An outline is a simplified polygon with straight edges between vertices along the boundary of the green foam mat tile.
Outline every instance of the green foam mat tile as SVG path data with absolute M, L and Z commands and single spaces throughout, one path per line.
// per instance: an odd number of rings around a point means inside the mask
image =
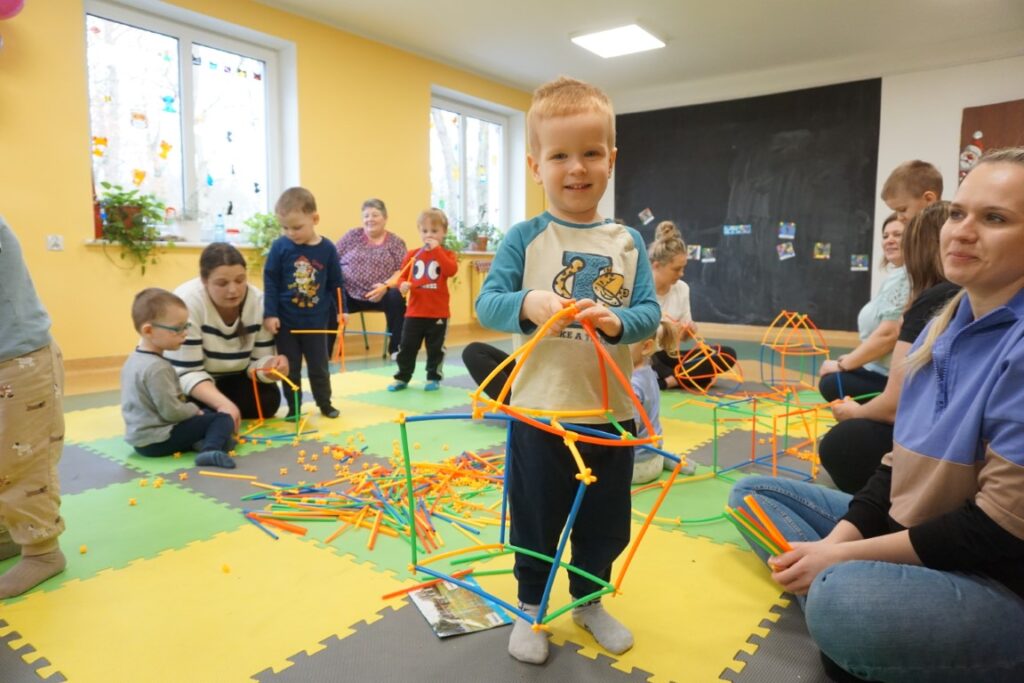
M 106 487 L 63 497 L 61 511 L 67 526 L 60 539 L 62 549 L 68 560 L 67 569 L 61 574 L 45 582 L 24 596 L 43 590 L 54 590 L 68 581 L 88 579 L 103 570 L 123 567 L 136 560 L 154 556 L 165 550 L 182 547 L 191 542 L 208 538 L 218 533 L 235 529 L 246 522 L 234 511 L 173 484 L 169 480 L 157 489 L 152 478 L 145 487 L 140 485 L 141 477 L 133 482 L 112 484 Z M 15 562 L 13 558 L 0 563 L 0 574 Z
M 715 478 L 696 480 L 691 483 L 676 483 L 669 492 L 659 508 L 656 517 L 674 520 L 681 520 L 682 524 L 657 523 L 659 527 L 668 530 L 680 531 L 689 535 L 705 537 L 716 543 L 728 543 L 747 550 L 749 546 L 732 523 L 725 519 L 723 511 L 733 484 L 727 478 Z M 633 495 L 632 508 L 641 514 L 634 514 L 634 521 L 642 523 L 644 516 L 650 511 L 660 492 L 658 488 Z M 742 473 L 730 473 L 730 478 L 736 480 L 748 476 Z M 710 472 L 710 468 L 698 467 L 697 476 Z M 660 480 L 666 481 L 670 473 L 664 472 Z M 677 481 L 690 479 L 680 474 Z M 710 519 L 714 521 L 699 521 Z
M 468 389 L 447 386 L 442 382 L 440 390 L 427 392 L 423 390 L 424 381 L 414 379 L 405 390 L 391 392 L 386 390 L 370 392 L 353 395 L 353 399 L 362 402 L 392 408 L 396 411 L 414 411 L 418 413 L 424 413 L 433 412 L 454 406 L 467 404 L 471 401 Z
M 458 355 L 453 353 L 451 356 L 453 363 L 446 362 L 443 367 L 442 375 L 446 377 L 452 377 L 469 374 L 461 362 L 454 362 Z M 397 370 L 397 365 L 393 362 L 389 362 L 380 367 L 364 368 L 360 371 L 369 373 L 391 377 Z M 423 380 L 426 373 L 426 366 L 424 361 L 417 361 L 415 370 L 413 374 L 413 378 Z
M 504 427 L 466 419 L 436 420 L 406 423 L 411 457 L 413 461 L 440 462 L 465 450 L 475 451 L 505 445 L 506 431 Z M 358 443 L 367 446 L 368 453 L 390 458 L 393 452 L 393 443 L 401 438 L 399 424 L 391 422 L 356 430 L 364 436 L 365 440 Z M 352 431 L 336 435 L 325 434 L 323 440 L 332 443 L 345 444 Z

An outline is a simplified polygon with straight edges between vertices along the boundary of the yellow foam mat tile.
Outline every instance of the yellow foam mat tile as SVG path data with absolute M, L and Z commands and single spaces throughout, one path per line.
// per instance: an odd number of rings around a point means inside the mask
M 664 441 L 662 449 L 674 453 L 687 453 L 710 442 L 714 435 L 714 430 L 710 424 L 704 424 L 670 418 L 662 417 L 660 421 L 662 426 Z M 720 427 L 719 434 L 725 433 Z
M 84 442 L 124 435 L 125 427 L 119 406 L 104 406 L 104 407 L 80 410 L 65 413 L 65 439 L 69 442 Z
M 330 419 L 321 416 L 314 403 L 303 406 L 303 412 L 311 414 L 307 429 L 315 429 L 324 434 L 334 435 L 361 429 L 383 423 L 394 423 L 397 435 L 398 429 L 396 420 L 400 412 L 392 407 L 375 405 L 343 398 L 334 398 L 332 403 L 341 413 L 340 418 Z M 419 414 L 415 411 L 404 411 L 407 416 Z
M 779 615 L 771 611 L 774 605 L 787 605 L 779 586 L 770 580 L 767 568 L 752 552 L 650 527 L 622 583 L 622 595 L 602 599 L 608 610 L 634 632 L 635 646 L 618 658 L 601 648 L 590 634 L 575 625 L 567 613 L 550 622 L 553 643 L 573 642 L 581 646 L 579 654 L 593 658 L 601 653 L 616 660 L 612 666 L 627 673 L 636 667 L 652 673 L 651 682 L 684 681 L 715 681 L 727 667 L 739 672 L 746 664 L 736 658 L 740 651 L 752 654 L 758 647 L 746 641 L 752 635 L 767 636 L 768 630 L 758 625 L 765 619 L 776 621 Z M 515 580 L 509 575 L 479 577 L 479 582 L 502 598 L 515 601 Z M 569 603 L 567 577 L 562 571 L 554 584 L 552 604 L 557 607 Z M 512 560 L 500 560 L 509 566 Z M 611 577 L 617 576 L 618 564 Z M 634 538 L 639 527 L 634 525 Z
M 348 371 L 340 373 L 331 373 L 332 397 L 349 397 L 359 394 L 383 390 L 394 381 L 388 376 L 357 371 Z M 304 391 L 310 392 L 308 379 L 303 381 Z
M 349 558 L 282 533 L 276 542 L 251 526 L 132 564 L 124 569 L 103 572 L 88 580 L 69 582 L 58 591 L 37 593 L 18 603 L 0 606 L 0 618 L 8 622 L 0 636 L 15 630 L 21 638 L 7 644 L 15 650 L 27 643 L 36 649 L 31 658 L 46 657 L 52 665 L 39 672 L 43 678 L 56 670 L 75 683 L 126 681 L 243 681 L 271 666 L 276 672 L 291 665 L 288 658 L 305 649 L 310 655 L 324 647 L 319 642 L 333 635 L 342 638 L 354 632 L 350 627 L 361 620 L 373 622 L 388 605 L 379 596 L 402 587 L 402 582 Z

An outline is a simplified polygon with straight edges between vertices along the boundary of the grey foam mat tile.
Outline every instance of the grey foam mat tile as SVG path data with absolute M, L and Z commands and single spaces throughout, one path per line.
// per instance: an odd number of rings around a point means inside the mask
M 826 675 L 819 657 L 819 651 L 809 636 L 801 609 L 794 599 L 783 609 L 773 608 L 781 614 L 775 624 L 766 620 L 760 625 L 770 629 L 768 635 L 761 639 L 756 639 L 758 647 L 753 656 L 742 652 L 736 658 L 747 663 L 739 673 L 728 669 L 723 673 L 722 678 L 737 683 L 793 682 L 806 683 L 829 683 L 831 679 Z
M 327 481 L 334 477 L 333 456 L 323 454 L 324 442 L 304 442 L 301 446 L 283 445 L 236 459 L 237 468 L 233 470 L 222 470 L 218 468 L 182 468 L 189 471 L 189 478 L 178 482 L 175 474 L 167 475 L 167 479 L 173 479 L 181 486 L 210 497 L 237 509 L 262 507 L 260 501 L 242 501 L 241 497 L 260 491 L 244 480 L 198 475 L 198 470 L 205 469 L 216 472 L 256 476 L 260 482 L 267 483 L 279 482 L 293 484 L 302 481 L 313 484 L 319 481 Z M 297 454 L 300 448 L 309 454 L 318 453 L 320 457 L 315 462 L 307 455 L 305 464 L 317 464 L 317 472 L 308 472 L 297 461 Z M 357 463 L 381 464 L 388 465 L 388 461 L 373 455 L 363 455 L 358 458 Z M 280 474 L 281 468 L 287 468 L 287 475 Z
M 22 645 L 17 649 L 12 649 L 10 643 L 21 638 L 17 632 L 12 632 L 0 638 L 0 679 L 5 683 L 60 683 L 68 681 L 61 673 L 54 673 L 45 679 L 35 670 L 50 664 L 45 658 L 40 658 L 29 664 L 22 659 L 22 655 L 33 652 L 34 648 L 29 644 Z M 7 624 L 0 619 L 0 627 Z
M 110 459 L 101 456 L 77 445 L 65 443 L 58 466 L 58 473 L 62 495 L 73 495 L 87 490 L 101 488 L 111 484 L 130 481 L 140 477 L 140 473 Z
M 512 659 L 506 651 L 511 625 L 445 639 L 438 639 L 417 609 L 408 604 L 396 611 L 386 610 L 375 623 L 358 625 L 355 633 L 341 640 L 333 636 L 322 642 L 326 648 L 312 655 L 300 653 L 291 658 L 293 665 L 276 674 L 269 669 L 254 673 L 253 677 L 263 683 L 313 683 L 321 681 L 442 681 L 446 683 L 470 683 L 512 681 L 585 681 L 589 683 L 620 683 L 646 681 L 651 674 L 635 669 L 629 675 L 612 668 L 613 660 L 600 654 L 595 660 L 576 654 L 576 645 L 551 646 L 549 659 L 543 667 L 525 664 Z
M 748 461 L 751 453 L 751 432 L 747 430 L 734 430 L 718 437 L 718 468 L 726 468 Z M 714 462 L 715 446 L 713 441 L 686 454 L 687 458 L 709 467 Z M 784 453 L 777 458 L 779 465 L 809 474 L 811 469 L 809 462 Z M 770 457 L 756 464 L 743 468 L 744 473 L 770 475 L 772 471 Z M 757 440 L 766 436 L 759 433 L 754 437 L 755 447 L 755 457 L 768 456 L 771 452 L 769 444 L 760 444 Z M 834 488 L 834 485 L 824 469 L 820 469 L 816 482 Z M 785 478 L 802 479 L 803 477 L 785 470 L 779 470 L 779 476 Z

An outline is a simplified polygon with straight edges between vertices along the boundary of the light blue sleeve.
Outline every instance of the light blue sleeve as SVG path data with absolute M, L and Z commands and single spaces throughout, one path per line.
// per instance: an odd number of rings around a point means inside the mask
M 524 224 L 519 224 L 511 228 L 503 240 L 496 254 L 490 269 L 475 303 L 477 318 L 483 326 L 509 333 L 530 333 L 536 326 L 528 320 L 520 320 L 520 312 L 528 290 L 523 290 L 523 275 L 525 264 L 526 241 L 523 228 Z
M 661 310 L 656 298 L 651 269 L 644 242 L 636 230 L 627 227 L 638 252 L 637 270 L 634 277 L 633 290 L 629 307 L 614 309 L 622 323 L 622 332 L 619 338 L 611 341 L 618 343 L 632 343 L 644 340 L 655 332 L 661 317 Z

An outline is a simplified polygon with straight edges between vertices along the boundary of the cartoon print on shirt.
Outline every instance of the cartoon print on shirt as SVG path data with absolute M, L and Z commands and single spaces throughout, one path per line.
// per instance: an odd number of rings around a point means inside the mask
M 560 296 L 569 299 L 595 298 L 603 303 L 613 306 L 624 306 L 631 291 L 625 287 L 625 278 L 623 274 L 614 272 L 611 259 L 607 256 L 577 252 L 564 252 L 562 262 L 565 267 L 557 273 L 552 282 L 553 291 Z
M 300 308 L 312 308 L 319 302 L 319 287 L 316 280 L 316 268 L 305 256 L 301 256 L 294 262 L 294 273 L 293 282 L 289 284 L 288 288 L 294 290 L 292 302 Z
M 441 264 L 436 260 L 424 261 L 417 257 L 413 265 L 411 279 L 415 287 L 423 289 L 437 289 L 439 284 L 437 282 L 440 277 L 440 272 Z M 420 282 L 425 279 L 429 281 L 426 282 Z

